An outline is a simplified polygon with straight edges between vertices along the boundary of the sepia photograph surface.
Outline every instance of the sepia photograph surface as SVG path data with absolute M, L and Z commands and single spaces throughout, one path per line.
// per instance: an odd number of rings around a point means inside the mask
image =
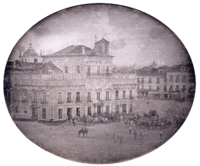
M 42 148 L 54 154 L 67 159 L 80 162 L 100 164 L 105 163 L 115 163 L 136 158 L 148 153 L 160 146 L 173 136 L 186 120 L 192 105 L 195 93 L 195 77 L 193 65 L 185 47 L 173 32 L 158 20 L 138 10 L 122 6 L 106 4 L 90 4 L 65 9 L 51 15 L 37 23 L 25 33 L 12 50 L 6 66 L 4 78 L 4 93 L 8 111 L 19 130 L 30 140 Z

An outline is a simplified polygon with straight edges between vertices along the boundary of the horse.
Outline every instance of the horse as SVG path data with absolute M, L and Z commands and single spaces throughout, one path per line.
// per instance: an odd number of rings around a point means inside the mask
M 141 122 L 140 127 L 146 127 L 148 130 L 150 127 L 150 126 L 148 122 Z
M 83 137 L 88 134 L 88 129 L 85 128 L 84 130 L 83 128 L 78 131 L 80 137 L 81 132 L 83 135 Z

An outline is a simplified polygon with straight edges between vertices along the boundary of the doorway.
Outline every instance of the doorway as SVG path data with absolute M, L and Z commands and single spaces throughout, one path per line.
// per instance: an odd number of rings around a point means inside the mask
M 32 107 L 32 120 L 37 120 L 38 118 L 37 110 L 36 107 Z
M 67 118 L 69 121 L 72 117 L 72 113 L 71 108 L 67 108 Z
M 97 106 L 97 114 L 101 114 L 101 106 Z
M 126 113 L 126 104 L 123 104 L 122 107 L 122 113 Z

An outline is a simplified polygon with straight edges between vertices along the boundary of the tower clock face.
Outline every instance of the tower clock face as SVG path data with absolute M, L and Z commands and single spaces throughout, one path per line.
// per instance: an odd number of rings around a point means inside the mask
M 174 33 L 162 23 L 149 15 L 138 10 L 124 6 L 107 4 L 86 4 L 65 9 L 57 12 L 43 19 L 30 28 L 15 45 L 10 55 L 5 69 L 4 82 L 4 89 L 5 99 L 9 113 L 19 130 L 29 139 L 37 145 L 49 152 L 63 158 L 83 163 L 104 164 L 121 162 L 139 157 L 152 151 L 159 147 L 173 136 L 185 122 L 192 106 L 195 93 L 195 76 L 193 64 L 185 47 Z

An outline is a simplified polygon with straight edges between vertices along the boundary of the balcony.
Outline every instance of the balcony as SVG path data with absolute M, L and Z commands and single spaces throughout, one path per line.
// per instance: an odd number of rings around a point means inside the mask
M 149 84 L 153 83 L 151 82 L 153 81 L 148 81 Z
M 87 73 L 87 77 L 107 77 L 111 76 L 111 73 Z
M 22 103 L 28 103 L 28 100 L 22 100 Z
M 57 104 L 63 104 L 63 101 L 58 101 Z
M 41 104 L 47 104 L 47 101 L 42 101 Z

